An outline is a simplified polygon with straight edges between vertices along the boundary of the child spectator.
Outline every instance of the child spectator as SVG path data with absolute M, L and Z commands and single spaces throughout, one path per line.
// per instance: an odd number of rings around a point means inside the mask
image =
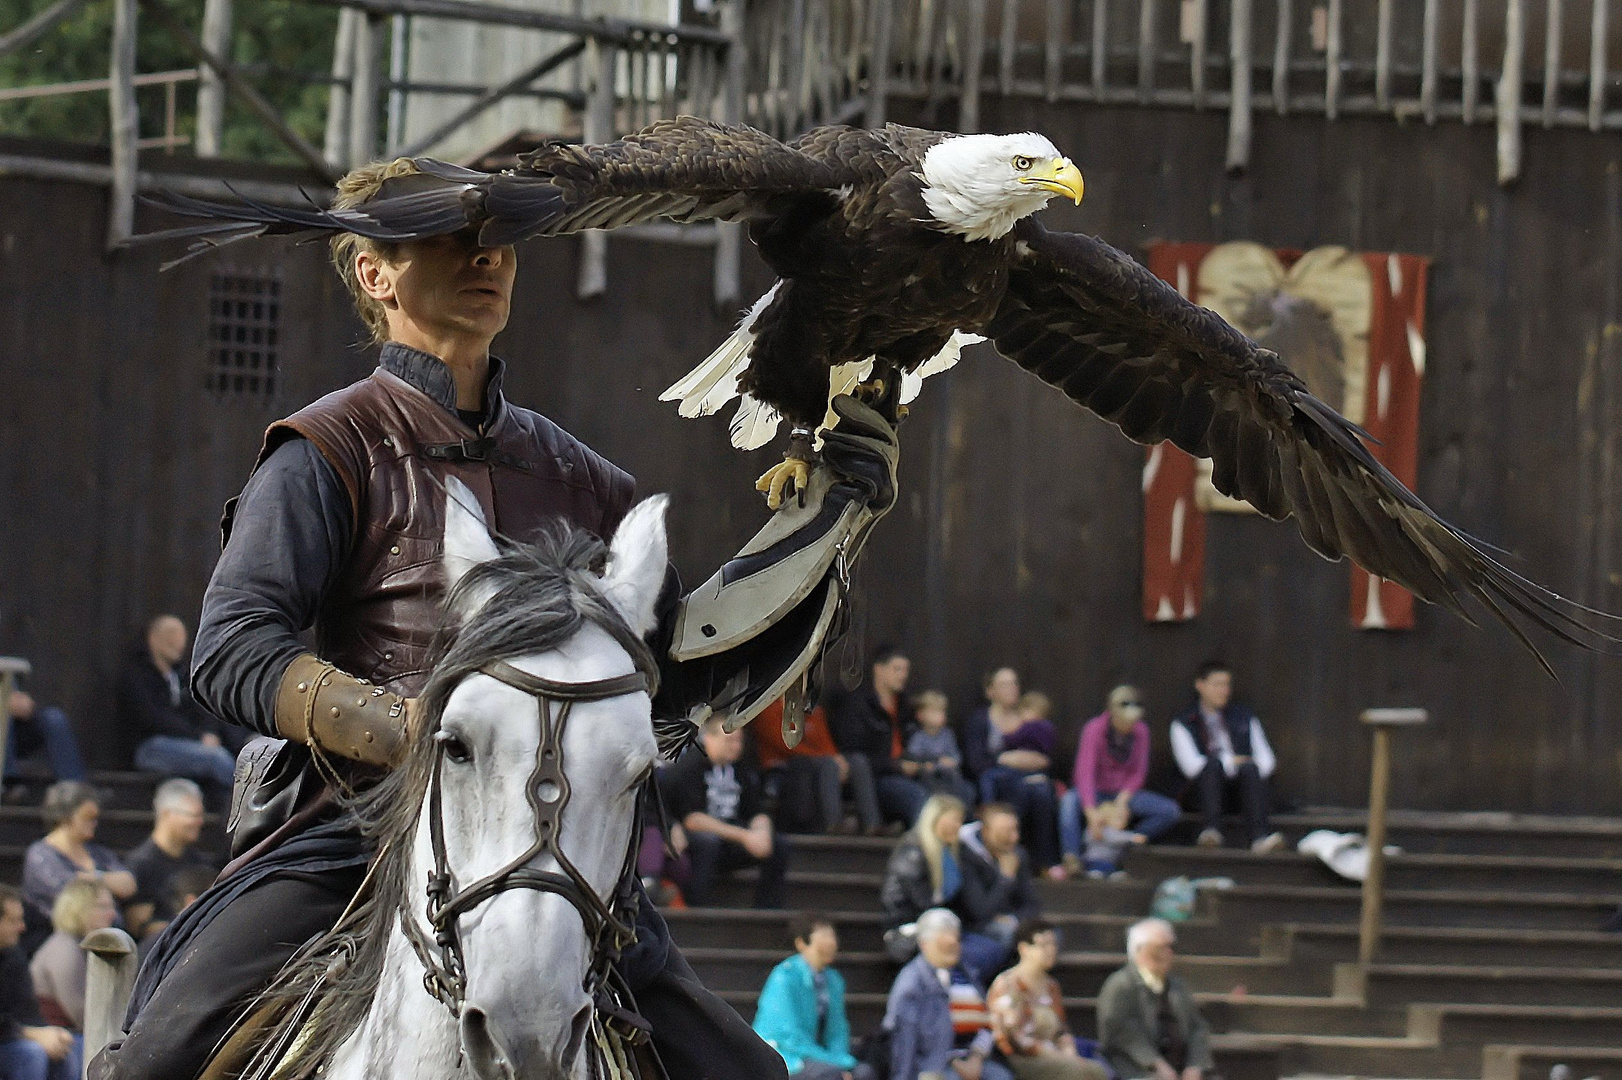
M 992 720 L 1000 735 L 994 763 L 979 775 L 981 801 L 1008 803 L 1018 811 L 1022 836 L 1036 868 L 1056 878 L 1064 877 L 1058 831 L 1057 794 L 1049 774 L 1056 740 L 1056 732 L 1050 720 L 1051 700 L 1044 694 L 1033 692 L 1017 697 L 1018 724 L 1004 729 L 1001 721 Z M 1011 675 L 997 672 L 988 683 L 988 696 L 998 691 Z
M 825 916 L 799 913 L 789 921 L 795 954 L 779 964 L 771 971 L 760 995 L 753 1025 L 757 1033 L 783 1057 L 790 1075 L 807 1080 L 874 1080 L 874 1070 L 850 1054 L 850 1030 L 845 1008 L 845 985 L 842 976 L 831 966 L 839 951 L 835 925 Z
M 917 780 L 932 792 L 953 795 L 968 805 L 975 804 L 974 789 L 964 778 L 962 771 L 962 757 L 955 734 L 948 726 L 948 700 L 945 694 L 931 690 L 919 693 L 914 700 L 914 714 L 919 727 L 908 738 L 905 750 L 905 759 L 918 765 Z

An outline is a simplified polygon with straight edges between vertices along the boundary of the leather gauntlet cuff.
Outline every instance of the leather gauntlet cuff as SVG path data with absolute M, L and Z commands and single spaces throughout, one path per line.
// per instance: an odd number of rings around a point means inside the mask
M 276 698 L 275 717 L 278 733 L 292 742 L 313 745 L 330 754 L 375 766 L 392 766 L 404 757 L 408 719 L 406 699 L 348 674 L 308 652 L 294 659 L 281 680 Z

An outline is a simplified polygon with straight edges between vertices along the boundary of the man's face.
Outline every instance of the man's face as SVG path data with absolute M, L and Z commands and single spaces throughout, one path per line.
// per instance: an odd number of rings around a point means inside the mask
M 176 837 L 188 846 L 197 842 L 204 820 L 204 809 L 200 801 L 193 799 L 181 806 L 167 808 L 160 812 L 159 818 L 172 833 Z
M 21 903 L 14 901 L 6 901 L 0 911 L 0 949 L 7 949 L 16 945 L 20 939 L 25 927 L 24 913 Z
M 961 957 L 961 944 L 960 935 L 957 931 L 940 930 L 926 938 L 919 939 L 919 947 L 927 962 L 936 968 L 949 969 L 956 967 Z
M 998 856 L 1013 852 L 1019 843 L 1020 836 L 1018 819 L 1013 815 L 999 812 L 995 812 L 985 816 L 982 823 L 982 840 L 989 851 Z
M 741 730 L 728 733 L 717 725 L 706 729 L 703 738 L 704 751 L 713 765 L 725 765 L 734 763 L 740 758 L 743 750 L 743 734 Z
M 1204 708 L 1215 710 L 1225 709 L 1231 699 L 1232 689 L 1232 674 L 1221 669 L 1210 673 L 1203 678 L 1196 680 L 1195 687 Z
M 1152 937 L 1148 942 L 1139 946 L 1134 958 L 1135 964 L 1164 980 L 1174 965 L 1175 955 L 1172 940 L 1163 934 Z
M 399 337 L 395 327 L 408 324 L 434 337 L 454 336 L 490 340 L 507 324 L 517 261 L 514 247 L 487 248 L 479 246 L 475 229 L 400 244 L 392 261 L 364 249 L 356 258 L 357 275 L 364 290 L 387 310 L 391 336 Z
M 885 692 L 899 694 L 905 690 L 910 674 L 910 662 L 906 657 L 898 655 L 872 667 L 875 689 Z
M 1058 955 L 1058 945 L 1057 934 L 1052 931 L 1044 931 L 1035 935 L 1031 941 L 1018 943 L 1017 950 L 1021 961 L 1033 960 L 1036 964 L 1039 971 L 1048 972 L 1055 966 Z
M 166 664 L 171 665 L 178 663 L 185 653 L 188 639 L 187 631 L 183 623 L 177 618 L 167 617 L 157 620 L 149 633 L 149 645 L 154 657 Z
M 1017 706 L 1020 695 L 1020 685 L 1017 673 L 1009 668 L 1003 668 L 994 673 L 986 692 L 988 700 L 992 703 L 1006 709 L 1011 709 Z

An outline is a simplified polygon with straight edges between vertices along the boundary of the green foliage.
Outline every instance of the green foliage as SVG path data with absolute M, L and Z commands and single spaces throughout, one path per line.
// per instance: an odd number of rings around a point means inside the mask
M 293 76 L 298 72 L 321 76 L 329 72 L 338 8 L 295 0 L 237 0 L 234 6 L 233 61 L 239 64 L 266 65 L 272 70 L 250 74 L 249 80 L 278 110 L 291 127 L 319 147 L 323 137 L 328 89 L 324 83 L 310 83 Z M 18 53 L 0 59 L 0 88 L 104 78 L 108 72 L 112 11 L 106 0 L 93 0 L 89 6 Z M 108 110 L 106 93 L 88 92 L 0 103 L 0 134 L 104 144 L 108 141 Z M 232 98 L 227 107 L 223 152 L 231 157 L 290 162 L 298 160 L 259 120 Z M 195 67 L 195 61 L 153 18 L 140 19 L 137 52 L 137 72 L 172 71 Z M 138 90 L 142 138 L 163 135 L 165 88 L 145 87 Z M 0 0 L 0 33 L 11 30 L 48 6 L 53 0 Z M 194 128 L 196 83 L 179 84 L 176 130 L 190 137 Z M 173 10 L 199 34 L 203 0 L 169 0 Z

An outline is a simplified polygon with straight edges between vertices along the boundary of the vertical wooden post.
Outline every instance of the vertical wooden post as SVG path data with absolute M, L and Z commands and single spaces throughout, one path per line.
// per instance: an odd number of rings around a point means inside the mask
M 1562 44 L 1562 0 L 1547 0 L 1544 78 L 1542 110 L 1542 120 L 1544 128 L 1552 128 L 1557 115 Z
M 1378 948 L 1383 916 L 1383 891 L 1385 862 L 1386 820 L 1389 797 L 1391 736 L 1393 728 L 1423 724 L 1429 717 L 1424 709 L 1370 709 L 1361 713 L 1360 720 L 1373 728 L 1373 745 L 1367 839 L 1369 862 L 1362 888 L 1362 905 L 1359 944 L 1359 963 L 1366 966 L 1372 962 Z
M 1193 107 L 1202 111 L 1205 105 L 1206 83 L 1206 68 L 1209 6 L 1207 0 L 1192 0 L 1192 10 L 1194 14 L 1194 22 L 1190 52 L 1190 82 Z
M 9 696 L 15 691 L 17 676 L 31 673 L 31 664 L 25 659 L 14 657 L 0 657 L 0 771 L 3 771 L 7 749 L 9 745 L 9 729 L 11 720 Z
M 588 144 L 606 143 L 614 138 L 614 129 L 618 51 L 614 45 L 600 38 L 595 43 L 598 59 L 598 68 L 594 85 L 587 103 L 583 123 L 583 141 Z M 577 296 L 581 299 L 588 299 L 606 292 L 607 231 L 593 229 L 581 233 L 581 256 L 577 284 Z
M 138 116 L 134 84 L 137 32 L 137 0 L 113 0 L 114 15 L 109 76 L 109 98 L 111 141 L 111 176 L 107 244 L 109 251 L 119 247 L 133 234 L 138 160 Z
M 1439 0 L 1425 0 L 1423 16 L 1421 97 L 1421 107 L 1427 124 L 1435 124 L 1437 114 Z
M 1390 94 L 1393 17 L 1392 0 L 1379 0 L 1377 11 L 1377 28 L 1375 74 L 1375 92 L 1377 109 L 1384 112 L 1390 108 Z
M 964 9 L 967 25 L 964 37 L 963 58 L 964 71 L 960 103 L 959 128 L 962 133 L 973 133 L 981 131 L 980 106 L 982 73 L 984 65 L 986 42 L 986 0 L 964 0 Z
M 1251 0 L 1232 0 L 1230 24 L 1230 55 L 1231 77 L 1229 132 L 1226 165 L 1229 170 L 1241 170 L 1248 167 L 1252 134 L 1252 109 Z
M 1328 120 L 1338 119 L 1339 100 L 1341 95 L 1342 73 L 1342 0 L 1328 0 L 1326 13 L 1327 25 L 1325 58 L 1326 70 L 1325 97 L 1325 115 Z
M 410 17 L 401 13 L 391 16 L 389 62 L 388 73 L 390 86 L 387 98 L 385 148 L 391 158 L 404 143 L 406 99 L 406 93 L 398 84 L 406 81 L 408 66 L 408 47 L 410 28 Z
M 1462 18 L 1461 60 L 1462 78 L 1461 106 L 1463 123 L 1470 124 L 1474 122 L 1479 103 L 1480 89 L 1478 21 L 1478 0 L 1464 0 Z
M 1292 0 L 1277 0 L 1277 23 L 1272 78 L 1272 89 L 1275 111 L 1280 116 L 1286 115 L 1289 109 L 1289 72 L 1292 50 Z
M 1590 130 L 1598 132 L 1602 125 L 1607 74 L 1607 57 L 1606 53 L 1608 22 L 1608 0 L 1593 0 L 1593 11 L 1592 15 L 1588 123 Z
M 199 66 L 195 152 L 198 157 L 210 158 L 220 156 L 223 128 L 226 90 L 220 75 L 208 63 Z M 232 56 L 232 0 L 205 0 L 200 38 L 204 46 L 217 56 L 229 61 Z
M 93 931 L 82 940 L 81 947 L 87 954 L 84 1038 L 84 1059 L 87 1064 L 110 1042 L 124 1034 L 122 1024 L 139 965 L 135 943 L 128 933 L 116 926 Z
M 1093 0 L 1093 14 L 1091 60 L 1091 78 L 1095 101 L 1102 103 L 1105 98 L 1109 52 L 1108 27 L 1108 0 Z
M 1507 0 L 1505 24 L 1505 51 L 1496 97 L 1498 180 L 1501 185 L 1509 185 L 1519 178 L 1521 156 L 1521 107 L 1523 90 L 1524 34 L 1524 0 Z
M 886 112 L 895 12 L 898 0 L 874 0 L 874 31 L 869 64 L 869 90 L 866 114 L 867 127 L 882 128 L 887 120 Z M 742 0 L 731 0 L 733 4 Z
M 383 17 L 361 12 L 354 25 L 354 53 L 350 100 L 350 118 L 348 139 L 349 163 L 351 168 L 372 162 L 377 152 L 379 65 L 378 30 Z
M 1044 60 L 1044 79 L 1046 99 L 1050 102 L 1057 101 L 1062 80 L 1064 15 L 1065 0 L 1046 0 L 1046 30 Z
M 356 22 L 363 17 L 357 9 L 341 8 L 335 35 L 327 118 L 322 156 L 335 168 L 343 168 L 349 160 L 348 147 L 351 82 L 354 68 Z
M 1012 94 L 1016 55 L 1019 0 L 1003 0 L 1000 28 L 999 57 L 999 83 L 1001 95 L 1007 96 Z M 1095 0 L 1096 4 L 1103 0 Z
M 1140 0 L 1140 18 L 1138 52 L 1138 69 L 1139 95 L 1141 103 L 1146 104 L 1150 102 L 1155 85 L 1156 51 L 1156 0 Z
M 743 0 L 725 0 L 720 11 L 720 28 L 730 37 L 724 58 L 725 66 L 721 99 L 721 120 L 725 123 L 739 123 L 742 115 L 748 58 L 746 51 Z M 741 263 L 744 234 L 743 223 L 716 222 L 717 238 L 714 258 L 712 288 L 713 301 L 718 312 L 735 311 L 739 305 L 741 293 Z M 869 78 L 876 79 L 876 59 Z M 883 121 L 873 121 L 869 112 L 870 125 L 876 126 Z M 880 1 L 878 6 L 888 8 L 890 4 Z

